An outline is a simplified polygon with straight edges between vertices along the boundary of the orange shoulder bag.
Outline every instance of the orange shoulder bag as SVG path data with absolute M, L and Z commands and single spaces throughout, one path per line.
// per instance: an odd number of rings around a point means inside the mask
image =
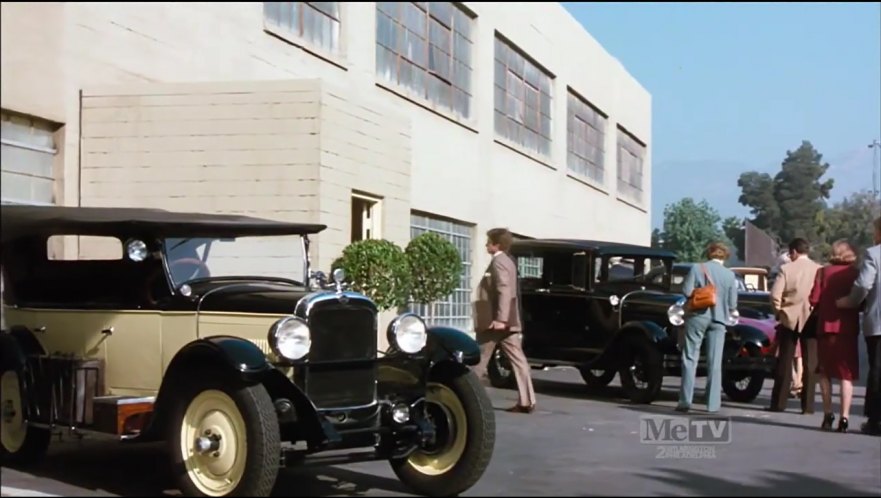
M 705 265 L 701 264 L 702 270 L 707 282 L 707 284 L 701 287 L 695 288 L 689 300 L 689 308 L 698 311 L 704 310 L 716 306 L 716 290 L 713 282 L 706 269 Z

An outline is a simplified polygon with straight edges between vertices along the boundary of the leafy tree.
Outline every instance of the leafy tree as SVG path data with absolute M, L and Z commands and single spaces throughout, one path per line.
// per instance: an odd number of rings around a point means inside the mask
M 796 237 L 802 237 L 814 243 L 821 241 L 818 226 L 834 183 L 832 179 L 821 181 L 830 166 L 822 161 L 822 156 L 809 141 L 803 141 L 796 151 L 788 151 L 779 171 L 772 179 L 767 173 L 747 172 L 742 174 L 737 182 L 741 190 L 740 203 L 751 208 L 754 224 L 776 238 L 779 243 L 785 243 Z
M 842 239 L 848 240 L 858 248 L 864 248 L 874 244 L 872 223 L 875 218 L 881 215 L 881 205 L 876 197 L 870 191 L 864 190 L 852 194 L 828 209 L 821 212 L 818 218 L 818 224 L 823 246 L 822 255 L 827 256 L 832 244 L 837 240 Z
M 400 247 L 388 240 L 368 239 L 353 243 L 345 248 L 341 257 L 334 261 L 332 269 L 341 268 L 346 272 L 347 278 L 353 289 L 371 298 L 381 310 L 386 310 L 406 306 L 411 292 L 411 275 L 406 255 Z
M 739 198 L 740 203 L 751 208 L 752 222 L 756 227 L 766 231 L 774 236 L 781 224 L 779 204 L 774 196 L 774 180 L 768 173 L 747 172 L 741 174 L 738 183 L 742 193 Z
M 720 228 L 721 218 L 717 211 L 704 200 L 696 202 L 691 198 L 686 198 L 665 207 L 663 231 L 664 248 L 676 251 L 679 260 L 687 262 L 700 261 L 704 258 L 707 245 L 714 241 L 720 241 L 727 242 L 724 234 Z
M 426 232 L 410 240 L 405 250 L 411 274 L 412 287 L 411 292 L 412 298 L 415 302 L 429 305 L 429 322 L 434 316 L 435 301 L 442 299 L 452 293 L 458 285 L 462 267 L 460 255 L 456 247 L 444 238 L 432 232 Z
M 651 248 L 663 248 L 663 243 L 662 233 L 660 229 L 656 228 L 652 230 L 651 239 Z
M 731 250 L 732 254 L 736 259 L 745 260 L 745 237 L 744 220 L 737 217 L 729 217 L 722 221 L 722 230 L 731 243 Z

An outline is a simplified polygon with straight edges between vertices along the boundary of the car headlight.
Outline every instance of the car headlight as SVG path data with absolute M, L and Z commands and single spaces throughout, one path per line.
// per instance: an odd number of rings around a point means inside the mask
M 391 323 L 388 330 L 388 336 L 389 342 L 405 353 L 412 354 L 417 353 L 423 349 L 427 342 L 427 329 L 423 320 L 415 314 L 408 313 L 400 316 Z
M 684 306 L 687 301 L 684 298 L 680 299 L 674 304 L 669 307 L 667 312 L 670 323 L 675 326 L 680 326 L 684 324 L 684 313 L 685 315 Z
M 290 360 L 299 360 L 308 354 L 311 348 L 311 334 L 308 326 L 302 319 L 293 316 L 283 318 L 274 323 L 269 332 L 268 337 L 269 344 L 274 353 L 283 358 Z
M 735 326 L 739 324 L 740 320 L 740 315 L 738 310 L 734 309 L 735 310 L 731 310 L 731 314 L 728 318 L 727 323 L 730 326 Z

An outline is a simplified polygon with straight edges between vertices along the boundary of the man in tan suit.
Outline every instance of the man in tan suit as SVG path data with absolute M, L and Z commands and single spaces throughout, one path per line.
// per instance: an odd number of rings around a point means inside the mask
M 507 410 L 516 413 L 531 413 L 535 408 L 535 395 L 531 379 L 530 368 L 522 349 L 520 336 L 521 326 L 520 309 L 516 263 L 508 253 L 513 240 L 512 234 L 505 228 L 495 228 L 487 232 L 486 248 L 492 259 L 479 286 L 477 302 L 475 304 L 475 328 L 478 342 L 481 349 L 481 361 L 475 368 L 475 372 L 482 380 L 486 377 L 487 365 L 498 344 L 510 363 L 519 389 L 519 403 Z
M 770 293 L 770 299 L 779 323 L 777 338 L 779 349 L 774 386 L 772 391 L 770 411 L 784 411 L 788 400 L 788 393 L 792 380 L 792 365 L 796 344 L 800 342 L 803 362 L 802 397 L 801 395 L 802 413 L 813 413 L 816 387 L 816 332 L 808 327 L 816 327 L 808 323 L 812 309 L 809 302 L 809 296 L 813 286 L 816 274 L 821 266 L 809 258 L 809 244 L 805 239 L 795 238 L 789 245 L 789 254 L 792 262 L 782 265 Z

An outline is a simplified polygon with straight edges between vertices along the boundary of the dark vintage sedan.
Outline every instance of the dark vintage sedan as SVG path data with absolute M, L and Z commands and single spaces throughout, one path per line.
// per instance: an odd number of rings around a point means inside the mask
M 181 213 L 150 209 L 2 206 L 3 317 L 8 328 L 0 333 L 0 363 L 2 422 L 0 453 L 4 463 L 26 464 L 43 457 L 54 435 L 108 434 L 127 444 L 165 440 L 172 471 L 184 495 L 225 496 L 270 496 L 280 467 L 387 460 L 399 479 L 419 494 L 451 497 L 475 485 L 490 462 L 495 440 L 494 412 L 486 392 L 468 366 L 479 362 L 479 346 L 466 332 L 446 327 L 429 327 L 417 314 L 401 313 L 386 328 L 390 348 L 377 350 L 379 310 L 368 296 L 344 288 L 344 273 L 335 270 L 333 283 L 310 270 L 309 237 L 326 227 L 233 215 Z
M 685 297 L 673 289 L 675 253 L 641 246 L 583 240 L 531 239 L 514 242 L 512 253 L 518 260 L 524 329 L 522 335 L 524 352 L 533 367 L 576 366 L 588 386 L 605 386 L 618 374 L 626 394 L 632 402 L 649 403 L 656 399 L 661 389 L 663 376 L 681 376 L 681 342 L 684 337 L 683 321 Z M 737 317 L 732 317 L 725 344 L 723 366 L 723 389 L 730 399 L 742 402 L 752 401 L 759 393 L 767 373 L 773 368 L 774 358 L 765 353 L 770 342 L 760 328 L 737 322 Z M 489 372 L 492 383 L 498 387 L 510 387 L 514 383 L 506 357 L 497 349 L 490 362 Z M 697 375 L 706 375 L 706 360 L 702 354 Z

